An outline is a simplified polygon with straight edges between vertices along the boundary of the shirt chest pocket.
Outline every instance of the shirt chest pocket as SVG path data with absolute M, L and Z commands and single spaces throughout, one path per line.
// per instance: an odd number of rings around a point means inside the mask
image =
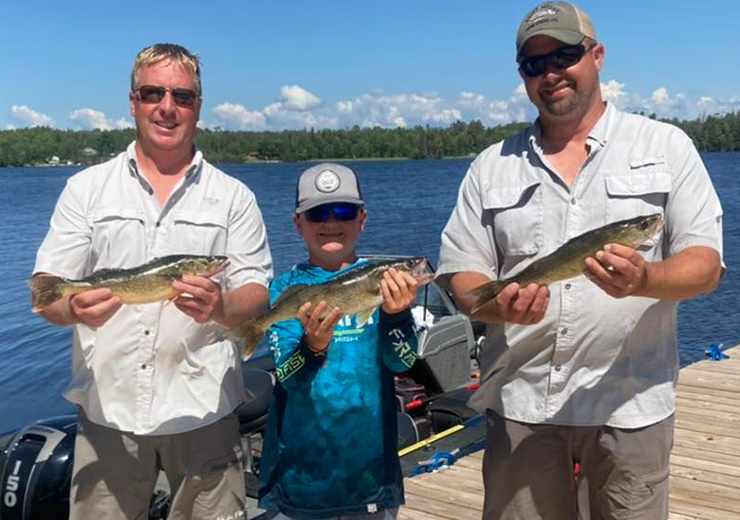
M 102 267 L 113 268 L 142 264 L 146 255 L 146 240 L 145 217 L 143 212 L 134 208 L 103 208 L 92 212 L 91 226 L 92 230 L 91 246 L 92 264 L 94 268 Z
M 484 225 L 491 225 L 496 248 L 506 256 L 532 255 L 538 253 L 543 241 L 543 204 L 540 182 L 517 186 L 497 187 L 490 187 L 484 195 L 483 210 Z
M 667 201 L 672 185 L 671 176 L 658 165 L 643 168 L 624 174 L 612 174 L 605 177 L 607 200 L 607 221 L 611 222 L 656 213 L 664 214 Z
M 173 241 L 177 247 L 175 252 L 183 254 L 218 255 L 225 255 L 228 235 L 227 230 L 227 216 L 221 213 L 197 211 L 180 210 L 173 213 Z

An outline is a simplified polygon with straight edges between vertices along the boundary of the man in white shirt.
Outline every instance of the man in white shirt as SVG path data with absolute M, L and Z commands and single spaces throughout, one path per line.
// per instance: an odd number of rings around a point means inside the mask
M 540 114 L 534 126 L 483 151 L 472 164 L 460 188 L 457 204 L 443 232 L 438 275 L 452 290 L 461 309 L 489 325 L 481 355 L 482 383 L 470 404 L 488 415 L 488 440 L 483 466 L 485 490 L 484 519 L 569 520 L 581 518 L 654 520 L 667 517 L 669 458 L 672 442 L 678 362 L 676 324 L 678 301 L 715 290 L 722 273 L 722 210 L 706 169 L 689 138 L 679 128 L 622 112 L 601 99 L 599 76 L 606 55 L 587 14 L 569 2 L 544 2 L 523 18 L 517 36 L 517 63 L 530 99 Z M 471 314 L 474 299 L 466 294 L 491 279 L 506 279 L 580 234 L 614 221 L 660 213 L 667 223 L 664 229 L 636 250 L 613 243 L 584 264 L 585 276 L 545 286 L 509 284 L 487 305 Z M 581 466 L 580 490 L 576 489 L 574 474 L 576 462 Z
M 197 57 L 177 44 L 157 44 L 139 52 L 131 74 L 130 108 L 136 123 L 136 141 L 116 158 L 83 171 L 70 178 L 55 208 L 49 231 L 38 252 L 34 275 L 48 274 L 77 279 L 103 268 L 130 268 L 169 254 L 226 255 L 230 262 L 220 284 L 206 277 L 187 276 L 172 285 L 182 295 L 171 304 L 124 305 L 109 289 L 95 289 L 63 299 L 42 311 L 42 316 L 56 325 L 74 325 L 73 379 L 64 396 L 78 406 L 79 420 L 70 503 L 70 519 L 121 519 L 146 518 L 158 471 L 164 470 L 172 491 L 170 518 L 245 518 L 245 495 L 237 421 L 232 412 L 244 398 L 239 353 L 234 343 L 224 339 L 224 330 L 265 309 L 272 263 L 262 217 L 254 196 L 246 186 L 207 163 L 193 145 L 201 106 L 200 66 Z

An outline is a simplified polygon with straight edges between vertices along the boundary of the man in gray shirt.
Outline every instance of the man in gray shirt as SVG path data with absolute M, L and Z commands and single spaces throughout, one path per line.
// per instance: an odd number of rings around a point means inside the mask
M 546 1 L 524 17 L 517 35 L 517 61 L 529 98 L 540 112 L 535 126 L 482 152 L 473 162 L 461 186 L 456 206 L 442 234 L 439 278 L 450 287 L 463 311 L 488 324 L 481 355 L 482 383 L 470 404 L 488 415 L 488 443 L 483 466 L 485 488 L 484 519 L 515 519 L 632 518 L 653 520 L 667 517 L 669 458 L 672 443 L 678 361 L 676 331 L 677 308 L 679 301 L 714 291 L 722 275 L 722 209 L 705 167 L 690 139 L 676 127 L 622 112 L 601 98 L 599 74 L 605 59 L 605 46 L 599 43 L 589 17 L 572 3 Z M 490 279 L 506 279 L 581 233 L 616 221 L 656 213 L 662 214 L 667 226 L 636 250 L 613 243 L 585 262 L 585 276 L 546 286 L 510 284 L 479 311 L 470 313 L 474 299 L 465 294 Z M 574 483 L 574 463 L 581 465 L 580 490 Z

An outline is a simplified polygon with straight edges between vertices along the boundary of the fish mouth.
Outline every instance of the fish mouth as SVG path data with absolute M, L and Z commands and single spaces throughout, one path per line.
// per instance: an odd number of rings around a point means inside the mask
M 204 276 L 209 278 L 224 271 L 230 264 L 230 262 L 228 259 L 217 263 L 211 267 Z
M 421 257 L 413 260 L 413 262 L 410 273 L 417 281 L 420 285 L 424 285 L 432 281 L 435 276 L 431 268 L 429 263 L 425 257 Z

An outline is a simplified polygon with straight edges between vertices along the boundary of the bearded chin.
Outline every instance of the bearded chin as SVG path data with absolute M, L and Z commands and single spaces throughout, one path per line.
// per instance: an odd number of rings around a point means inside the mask
M 549 114 L 555 116 L 561 116 L 570 114 L 579 110 L 586 110 L 590 103 L 593 92 L 581 92 L 574 90 L 571 96 L 552 103 L 546 103 L 545 107 Z

